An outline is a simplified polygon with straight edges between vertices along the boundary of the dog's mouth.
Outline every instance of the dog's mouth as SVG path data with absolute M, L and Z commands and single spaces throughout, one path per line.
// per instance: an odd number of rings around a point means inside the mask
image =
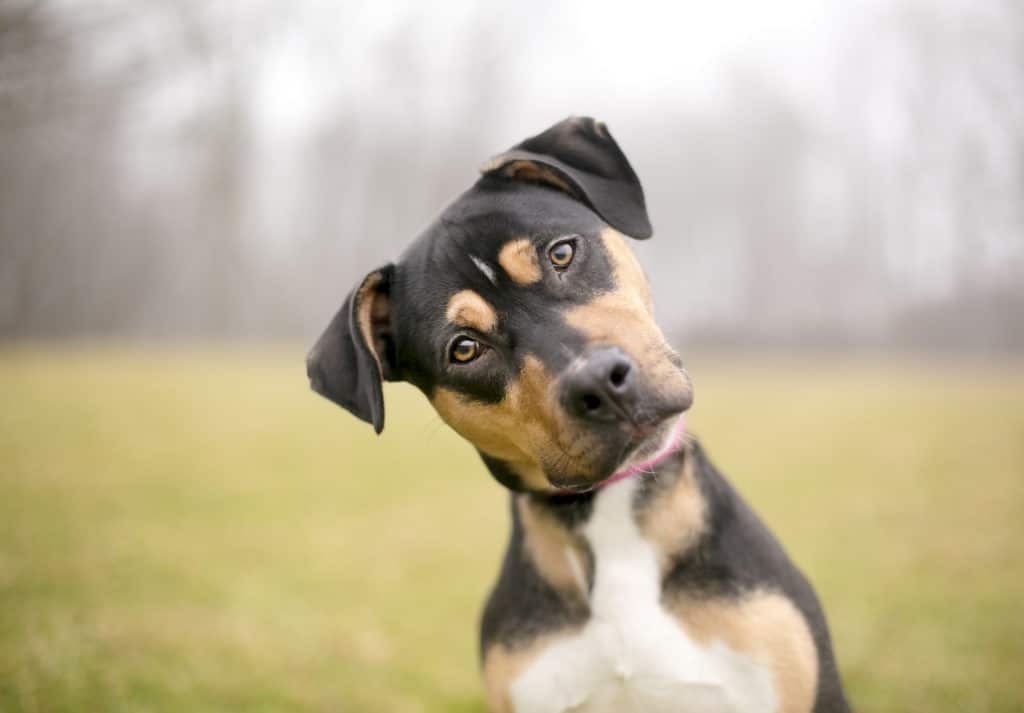
M 600 487 L 639 473 L 651 472 L 682 446 L 685 435 L 685 414 L 680 413 L 661 422 L 648 437 L 642 439 L 621 466 L 611 475 L 601 481 L 597 486 Z
M 542 468 L 552 489 L 563 494 L 586 493 L 638 472 L 651 471 L 679 448 L 685 426 L 683 415 L 693 403 L 693 391 L 687 373 L 680 368 L 679 380 L 663 381 L 658 389 L 651 388 L 649 379 L 641 378 L 633 391 L 619 398 L 617 393 L 599 392 L 599 396 L 618 406 L 613 413 L 570 412 L 573 417 L 562 433 L 573 440 L 562 447 L 565 452 L 578 453 L 580 457 L 566 460 L 554 459 Z M 575 403 L 570 400 L 567 406 L 572 407 Z
M 659 436 L 664 435 L 664 431 L 674 419 L 669 418 L 656 423 L 642 424 L 635 427 L 631 436 L 628 442 L 627 452 L 632 455 L 642 454 L 645 451 L 651 450 L 655 446 L 660 444 L 660 440 Z
M 597 478 L 574 475 L 566 477 L 549 476 L 549 480 L 556 490 L 556 494 L 579 494 L 588 492 L 640 473 L 651 472 L 681 446 L 685 431 L 685 416 L 681 412 L 655 423 L 643 424 L 634 427 L 625 446 L 618 457 L 602 470 L 602 474 Z

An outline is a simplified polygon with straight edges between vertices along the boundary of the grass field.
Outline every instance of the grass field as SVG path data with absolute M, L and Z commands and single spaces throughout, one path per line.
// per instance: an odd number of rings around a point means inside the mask
M 505 498 L 470 449 L 447 430 L 409 387 L 387 387 L 388 423 L 382 436 L 306 390 L 301 349 L 8 348 L 0 359 L 0 711 L 483 711 L 474 647 L 477 613 L 497 567 L 507 527 Z M 690 424 L 715 460 L 767 520 L 815 583 L 830 618 L 847 690 L 859 711 L 1020 712 L 1024 705 L 1024 365 L 931 364 L 912 361 L 726 360 L 697 355 L 689 360 L 698 393 Z

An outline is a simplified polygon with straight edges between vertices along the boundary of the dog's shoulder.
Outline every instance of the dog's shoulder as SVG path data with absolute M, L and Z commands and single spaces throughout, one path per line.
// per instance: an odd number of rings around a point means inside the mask
M 702 608 L 730 606 L 744 618 L 757 618 L 763 626 L 780 625 L 788 632 L 805 627 L 811 639 L 817 672 L 817 690 L 815 711 L 847 711 L 848 707 L 843 696 L 825 615 L 813 587 L 793 561 L 777 538 L 724 475 L 716 468 L 699 442 L 694 440 L 690 449 L 694 473 L 701 490 L 707 513 L 706 530 L 698 545 L 687 555 L 676 560 L 666 574 L 663 586 L 665 600 L 683 619 L 699 620 Z

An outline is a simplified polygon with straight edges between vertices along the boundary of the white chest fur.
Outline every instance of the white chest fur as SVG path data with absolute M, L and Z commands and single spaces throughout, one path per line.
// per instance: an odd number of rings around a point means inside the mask
M 628 713 L 634 711 L 648 713 L 771 713 L 777 706 L 771 671 L 718 641 L 704 647 L 689 638 L 680 624 L 660 604 L 660 574 L 655 550 L 640 534 L 631 509 L 637 479 L 628 479 L 602 490 L 584 532 L 595 557 L 595 579 L 590 599 L 591 619 L 577 634 L 550 644 L 511 684 L 509 691 L 515 713 Z

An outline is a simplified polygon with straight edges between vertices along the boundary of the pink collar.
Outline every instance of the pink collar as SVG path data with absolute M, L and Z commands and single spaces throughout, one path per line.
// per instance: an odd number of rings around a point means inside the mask
M 686 426 L 685 415 L 680 415 L 661 447 L 652 457 L 640 463 L 634 464 L 614 474 L 597 485 L 598 488 L 604 487 L 642 472 L 649 472 L 670 457 L 681 446 Z

